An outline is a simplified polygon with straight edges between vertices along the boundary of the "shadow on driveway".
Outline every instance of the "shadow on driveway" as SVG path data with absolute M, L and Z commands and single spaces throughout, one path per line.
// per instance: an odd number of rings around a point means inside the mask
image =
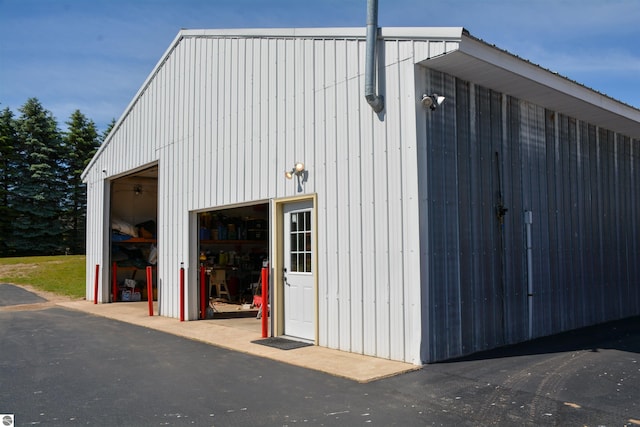
M 463 357 L 444 361 L 438 363 L 454 363 L 464 361 L 474 361 L 533 355 L 539 355 L 555 353 L 563 353 L 588 350 L 594 352 L 598 352 L 605 349 L 636 353 L 640 353 L 640 315 L 624 319 L 582 328 L 517 344 L 477 353 Z

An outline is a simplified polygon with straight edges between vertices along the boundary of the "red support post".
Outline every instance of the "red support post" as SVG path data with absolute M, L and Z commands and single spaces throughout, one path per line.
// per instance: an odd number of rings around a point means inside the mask
M 98 298 L 98 293 L 99 273 L 99 264 L 96 264 L 95 269 L 94 291 L 94 296 L 93 301 L 94 299 L 94 304 L 97 304 Z
M 180 310 L 179 308 L 180 322 L 184 321 L 184 270 L 183 263 L 181 263 L 179 279 L 179 291 L 180 293 L 179 298 Z
M 262 289 L 261 295 L 262 301 L 261 306 L 262 314 L 261 318 L 262 324 L 262 337 L 264 338 L 268 337 L 268 325 L 269 309 L 268 286 L 268 267 L 263 267 L 261 271 L 261 275 Z
M 113 296 L 112 297 L 112 302 L 117 302 L 117 295 L 118 291 L 117 280 L 117 263 L 113 261 L 112 268 L 112 292 Z
M 205 278 L 205 268 L 203 264 L 200 267 L 200 319 L 205 319 L 206 309 L 206 298 L 205 291 L 206 293 Z
M 148 304 L 149 312 L 149 316 L 153 316 L 153 297 L 152 274 L 152 267 L 147 265 L 146 269 L 147 291 Z

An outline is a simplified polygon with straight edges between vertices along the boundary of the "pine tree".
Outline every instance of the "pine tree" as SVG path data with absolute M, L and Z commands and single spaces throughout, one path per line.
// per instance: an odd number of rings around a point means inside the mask
M 86 213 L 86 187 L 82 181 L 81 174 L 89 162 L 99 146 L 99 136 L 94 122 L 86 118 L 80 111 L 76 110 L 67 122 L 68 130 L 64 138 L 65 144 L 66 158 L 64 165 L 67 177 L 67 194 L 65 210 L 66 240 L 71 253 L 84 253 L 85 247 Z
M 22 113 L 15 122 L 17 135 L 16 153 L 20 156 L 16 171 L 16 181 L 14 205 L 16 217 L 13 223 L 15 233 L 13 243 L 17 255 L 50 255 L 64 252 L 63 229 L 61 221 L 62 206 L 65 198 L 64 176 L 61 167 L 63 151 L 62 140 L 55 120 L 49 111 L 45 110 L 37 98 L 31 98 L 18 110 Z
M 14 124 L 14 116 L 9 108 L 5 108 L 0 114 L 0 257 L 10 256 L 12 252 L 11 244 L 13 235 L 13 230 L 12 223 L 15 216 L 12 197 L 15 186 L 15 174 L 17 163 L 16 147 L 17 139 Z
M 101 136 L 101 143 L 104 142 L 109 134 L 113 129 L 115 126 L 116 122 L 115 118 L 111 120 L 111 121 Z

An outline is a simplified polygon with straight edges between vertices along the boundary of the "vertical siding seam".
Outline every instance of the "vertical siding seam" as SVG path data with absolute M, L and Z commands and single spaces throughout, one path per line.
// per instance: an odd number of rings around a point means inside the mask
M 458 166 L 458 145 L 456 142 L 453 146 L 453 151 L 452 155 L 454 160 L 455 192 L 453 196 L 454 198 L 452 205 L 456 212 L 456 217 L 454 230 L 455 234 L 454 240 L 456 243 L 454 257 L 456 266 L 455 270 L 455 289 L 457 297 L 455 302 L 457 314 L 456 325 L 458 340 L 456 344 L 456 354 L 461 354 L 462 350 L 462 306 L 461 277 L 459 269 L 461 260 L 460 253 L 460 229 L 459 194 L 460 184 Z M 458 118 L 457 114 L 452 114 L 452 124 L 451 128 L 453 133 L 453 141 L 457 142 L 459 137 L 458 128 Z M 455 103 L 456 85 L 457 87 L 456 78 L 452 78 L 453 82 L 453 87 L 454 101 Z
M 345 295 L 347 299 L 346 303 L 348 307 L 347 314 L 346 325 L 341 324 L 340 330 L 348 331 L 348 347 L 344 350 L 353 351 L 353 341 L 352 326 L 353 322 L 352 315 L 352 290 L 350 284 L 350 275 L 351 257 L 353 256 L 351 234 L 346 232 L 348 255 L 348 262 L 346 267 L 349 273 L 346 277 L 346 282 L 345 286 L 349 288 Z M 345 42 L 344 57 L 344 92 L 347 118 L 345 121 L 345 132 L 347 144 L 352 144 L 350 129 L 350 120 L 348 119 L 350 111 L 349 83 L 348 66 L 349 61 L 348 52 L 348 42 Z M 351 186 L 346 184 L 345 188 L 347 204 L 347 210 L 351 209 Z M 346 164 L 348 165 L 352 162 L 349 155 L 350 151 L 348 147 L 345 151 L 347 155 Z M 347 223 L 347 230 L 351 227 L 351 219 L 349 215 L 344 216 Z M 348 167 L 348 175 L 352 169 Z
M 599 273 L 597 278 L 599 282 L 597 285 L 600 291 L 600 298 L 598 299 L 600 303 L 600 311 L 597 319 L 601 322 L 604 318 L 604 304 L 603 291 L 604 279 L 603 274 L 604 270 L 603 255 L 603 217 L 602 182 L 600 181 L 602 176 L 600 131 L 597 126 L 595 129 L 595 153 L 596 157 L 595 161 L 596 183 L 595 189 L 597 202 L 598 222 L 598 266 Z
M 371 158 L 371 190 L 372 204 L 371 208 L 372 220 L 372 224 L 374 228 L 372 237 L 373 247 L 373 258 L 375 262 L 377 251 L 377 234 L 375 231 L 377 212 L 375 208 L 376 202 L 376 182 L 375 178 L 377 175 L 375 159 L 375 146 L 376 142 L 375 121 L 373 114 L 370 114 L 371 120 L 370 119 L 371 135 L 372 135 L 370 152 Z M 379 284 L 378 275 L 375 273 L 370 291 L 373 296 L 373 307 L 370 307 L 374 313 L 377 313 L 379 304 L 378 297 L 378 288 Z M 372 344 L 374 349 L 375 354 L 379 354 L 378 324 L 378 316 L 376 315 L 373 322 L 374 339 Z
M 338 137 L 337 117 L 339 92 L 338 91 L 339 80 L 337 54 L 338 56 L 337 40 L 332 40 L 333 50 L 332 48 L 333 55 L 332 62 L 334 79 L 332 88 L 333 94 L 332 119 L 333 125 L 333 145 L 332 150 L 334 155 L 332 161 L 336 170 L 336 176 L 334 182 L 333 209 L 336 221 L 338 221 L 338 196 L 340 189 L 339 183 L 337 177 Z M 337 321 L 336 326 L 336 345 L 340 349 L 342 336 L 342 326 L 344 321 L 341 317 L 341 304 L 342 300 L 341 287 L 343 284 L 340 275 L 337 273 L 335 286 L 336 312 Z M 339 271 L 340 257 L 340 249 L 336 243 L 335 252 L 331 254 L 337 271 Z M 334 223 L 335 242 L 340 241 L 339 227 Z
M 393 319 L 391 305 L 391 286 L 393 265 L 391 250 L 390 252 L 391 239 L 392 215 L 389 178 L 384 181 L 384 202 L 387 210 L 386 219 L 386 240 L 387 244 L 386 251 L 387 257 L 386 280 L 385 308 L 387 321 L 389 325 L 385 339 L 387 344 L 386 354 L 390 356 L 393 352 L 392 350 L 391 325 Z M 389 145 L 391 139 L 390 132 L 390 128 L 385 121 L 383 137 L 385 146 L 384 167 L 385 168 L 384 175 L 388 177 L 388 172 L 390 168 L 390 151 L 393 147 Z M 390 68 L 397 63 L 397 56 L 388 67 Z M 390 41 L 396 44 L 394 52 L 397 55 L 397 41 Z M 388 105 L 389 100 L 384 103 Z M 388 111 L 384 113 L 388 115 Z M 387 68 L 387 63 L 384 67 Z
M 584 288 L 583 263 L 582 264 L 584 250 L 582 242 L 582 235 L 583 217 L 584 213 L 582 195 L 583 188 L 581 178 L 582 166 L 581 155 L 582 157 L 581 144 L 581 124 L 579 120 L 575 120 L 575 157 L 576 161 L 575 172 L 575 200 L 573 201 L 577 217 L 574 224 L 575 235 L 571 237 L 575 239 L 573 246 L 578 249 L 574 259 L 578 264 L 573 266 L 576 273 L 575 284 L 575 288 L 578 294 L 576 299 L 579 304 L 576 311 L 578 316 L 577 326 L 585 326 L 585 297 L 586 293 Z
M 624 311 L 623 294 L 621 291 L 623 285 L 622 280 L 622 259 L 623 254 L 622 249 L 622 239 L 620 229 L 620 218 L 623 213 L 621 207 L 621 203 L 619 195 L 620 191 L 620 167 L 619 156 L 620 147 L 619 134 L 613 133 L 612 138 L 613 136 L 614 174 L 614 185 L 613 190 L 614 204 L 613 208 L 615 213 L 616 220 L 614 222 L 616 241 L 615 247 L 616 259 L 616 280 L 614 285 L 617 290 L 618 298 L 618 302 L 617 313 L 613 316 L 616 318 L 621 317 Z
M 362 110 L 362 96 L 355 102 L 358 106 L 358 120 L 357 124 L 358 132 L 358 168 L 360 172 L 361 178 L 358 182 L 359 186 L 358 190 L 360 195 L 360 202 L 358 208 L 360 218 L 363 218 L 363 198 L 362 173 L 363 169 L 362 148 L 363 143 L 362 132 L 363 125 Z M 364 310 L 366 309 L 364 296 L 365 292 L 364 280 L 361 279 L 359 283 L 360 291 L 360 302 L 362 309 L 360 316 L 360 339 L 359 347 L 364 354 L 366 347 L 365 340 L 365 325 Z M 360 277 L 364 279 L 364 271 L 365 267 L 364 252 L 362 249 L 362 242 L 365 231 L 363 225 L 363 220 L 358 223 L 359 229 L 359 233 L 361 241 L 359 257 L 360 257 Z M 357 71 L 358 87 L 362 88 L 360 61 L 357 61 L 358 73 Z M 361 57 L 361 43 L 356 42 L 357 59 Z
M 404 77 L 403 69 L 410 66 L 413 72 L 414 57 L 413 50 L 413 43 L 410 43 L 411 55 L 408 61 L 399 61 L 398 66 L 398 90 L 399 98 L 398 121 L 400 125 L 398 128 L 399 152 L 399 170 L 401 171 L 405 169 L 404 159 L 403 154 L 407 149 L 406 145 L 408 141 L 404 139 L 403 127 L 405 112 L 403 99 L 406 94 L 402 92 L 404 87 L 400 82 Z M 407 274 L 404 262 L 400 262 L 401 285 L 400 306 L 398 309 L 402 312 L 400 313 L 402 337 L 402 360 L 407 360 L 408 336 L 406 317 L 407 304 L 405 304 L 407 292 L 405 287 L 413 285 L 407 282 Z M 403 174 L 400 183 L 401 202 L 399 207 L 400 211 L 400 245 L 403 260 L 407 258 L 410 252 L 407 247 L 408 243 L 405 236 L 406 225 L 406 204 L 409 198 L 406 193 L 409 187 L 405 181 L 407 175 Z

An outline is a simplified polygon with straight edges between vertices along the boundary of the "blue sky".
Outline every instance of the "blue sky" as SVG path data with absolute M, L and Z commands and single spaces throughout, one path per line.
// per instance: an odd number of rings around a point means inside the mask
M 118 119 L 137 91 L 181 28 L 366 27 L 366 0 L 4 0 L 0 0 L 0 108 L 10 107 L 15 113 L 29 97 L 37 97 L 53 115 L 63 130 L 72 112 L 77 109 L 93 120 L 102 132 L 113 117 Z M 384 27 L 425 26 L 463 26 L 474 36 L 635 107 L 640 107 L 640 0 L 379 0 L 379 25 Z

